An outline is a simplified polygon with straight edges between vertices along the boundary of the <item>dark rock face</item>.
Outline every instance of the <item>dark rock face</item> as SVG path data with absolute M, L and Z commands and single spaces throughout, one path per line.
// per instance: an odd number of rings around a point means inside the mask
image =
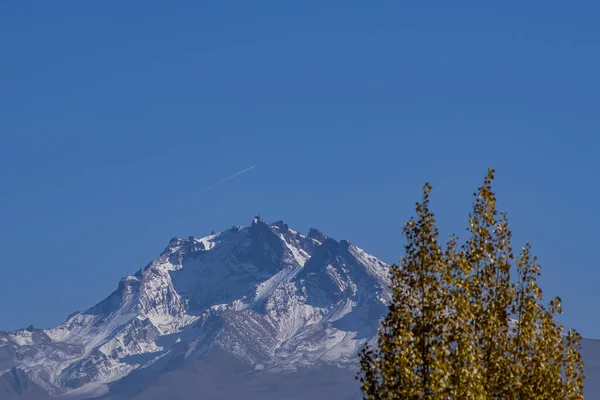
M 15 399 L 26 400 L 49 400 L 52 398 L 41 387 L 36 384 L 21 370 L 14 367 L 11 370 L 0 376 L 0 399 L 5 400 Z
M 314 228 L 310 228 L 307 237 L 311 239 L 314 239 L 320 242 L 325 242 L 325 239 L 326 241 L 328 237 L 320 231 Z

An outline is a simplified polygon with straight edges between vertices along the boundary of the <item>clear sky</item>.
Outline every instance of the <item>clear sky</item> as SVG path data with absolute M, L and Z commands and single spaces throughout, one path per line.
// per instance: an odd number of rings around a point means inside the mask
M 120 277 L 133 273 L 159 254 L 172 236 L 204 235 L 239 224 L 247 225 L 257 213 L 267 220 L 283 220 L 301 232 L 313 226 L 338 239 L 346 238 L 390 263 L 402 257 L 401 224 L 412 215 L 425 180 L 434 186 L 432 203 L 443 235 L 464 233 L 473 193 L 490 166 L 496 168 L 499 206 L 509 214 L 517 247 L 529 240 L 542 261 L 545 294 L 563 296 L 566 314 L 562 320 L 587 336 L 600 338 L 600 273 L 598 253 L 600 150 L 600 7 L 597 2 L 505 1 L 493 8 L 474 2 L 428 2 L 428 7 L 397 1 L 227 1 L 101 1 L 3 1 L 0 11 L 0 329 L 57 325 L 73 311 L 87 309 L 115 289 Z M 254 168 L 208 191 L 212 184 L 256 164 Z

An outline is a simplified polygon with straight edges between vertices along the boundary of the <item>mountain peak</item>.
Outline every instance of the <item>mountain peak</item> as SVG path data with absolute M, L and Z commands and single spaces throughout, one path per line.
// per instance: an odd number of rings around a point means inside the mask
M 289 231 L 289 226 L 282 221 L 281 220 L 273 223 L 271 225 L 277 228 L 278 228 L 281 233 L 285 233 Z
M 174 248 L 179 246 L 182 244 L 183 240 L 177 237 L 174 237 L 169 240 L 168 247 Z
M 322 243 L 326 241 L 329 237 L 327 236 L 319 230 L 315 228 L 311 227 L 309 230 L 307 237 L 313 239 L 314 239 Z
M 15 365 L 25 371 L 35 382 L 55 395 L 92 390 L 108 390 L 111 383 L 123 379 L 138 370 L 168 365 L 177 357 L 177 363 L 198 361 L 209 352 L 219 349 L 247 364 L 266 370 L 287 370 L 324 364 L 347 365 L 354 362 L 365 337 L 361 332 L 368 332 L 365 323 L 360 316 L 363 308 L 375 311 L 376 317 L 383 306 L 382 292 L 386 290 L 383 274 L 375 273 L 370 279 L 366 272 L 372 269 L 372 259 L 347 253 L 347 241 L 338 242 L 312 227 L 306 237 L 291 229 L 282 221 L 268 223 L 256 215 L 249 227 L 240 227 L 203 237 L 172 238 L 161 255 L 135 274 L 121 279 L 116 290 L 105 299 L 85 312 L 74 314 L 57 328 L 0 334 L 0 343 L 8 343 L 11 349 L 0 353 L 0 365 Z M 187 343 L 183 353 L 181 343 Z M 30 346 L 39 346 L 35 352 Z

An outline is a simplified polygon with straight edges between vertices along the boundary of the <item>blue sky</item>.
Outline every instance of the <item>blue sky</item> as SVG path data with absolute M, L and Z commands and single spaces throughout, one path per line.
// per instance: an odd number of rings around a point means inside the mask
M 496 168 L 499 206 L 508 212 L 517 247 L 530 240 L 542 263 L 545 294 L 563 296 L 566 322 L 588 336 L 600 338 L 600 270 L 597 257 L 600 156 L 600 25 L 596 24 L 600 7 L 592 2 L 505 2 L 493 8 L 476 2 L 432 2 L 428 7 L 393 1 L 370 2 L 180 1 L 176 6 L 161 1 L 127 2 L 15 2 L 0 4 L 0 255 L 0 329 L 59 324 L 72 311 L 86 309 L 114 290 L 120 277 L 130 274 L 159 254 L 172 236 L 202 235 L 249 222 L 256 213 L 268 220 L 283 220 L 302 232 L 314 226 L 339 239 L 346 238 L 389 262 L 402 257 L 401 226 L 411 215 L 425 180 L 434 186 L 432 203 L 443 235 L 464 233 L 473 193 L 490 166 Z M 206 192 L 208 186 L 255 164 L 255 168 Z

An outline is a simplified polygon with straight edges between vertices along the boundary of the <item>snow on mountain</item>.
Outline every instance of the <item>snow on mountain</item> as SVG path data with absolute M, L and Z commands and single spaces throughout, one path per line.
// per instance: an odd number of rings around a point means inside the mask
M 377 322 L 385 311 L 385 303 L 389 298 L 387 265 L 348 241 L 337 241 L 312 228 L 306 236 L 291 229 L 284 222 L 267 223 L 256 217 L 249 227 L 237 227 L 201 238 L 173 238 L 160 256 L 135 274 L 121 279 L 116 290 L 104 300 L 85 312 L 71 314 L 63 324 L 48 330 L 29 329 L 0 333 L 0 375 L 16 366 L 37 384 L 52 394 L 82 397 L 103 394 L 114 383 L 136 371 L 142 371 L 174 359 L 197 360 L 217 348 L 260 370 L 287 371 L 305 367 L 329 365 L 354 365 L 359 348 L 376 334 Z

